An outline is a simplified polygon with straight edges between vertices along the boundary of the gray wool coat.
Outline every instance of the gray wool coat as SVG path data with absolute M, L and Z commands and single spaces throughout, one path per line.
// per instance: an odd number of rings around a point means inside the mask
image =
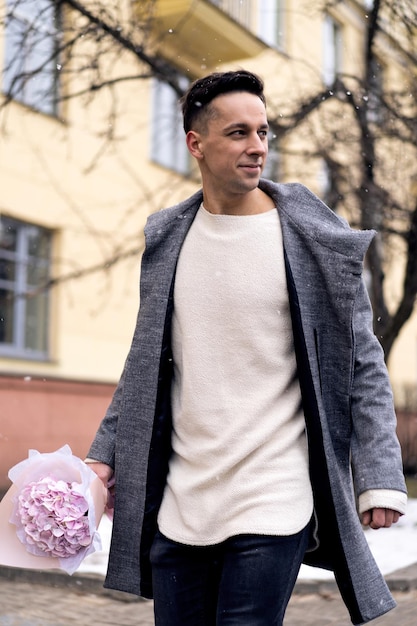
M 396 424 L 391 391 L 381 348 L 372 330 L 372 312 L 362 278 L 363 259 L 374 232 L 353 230 L 304 186 L 297 184 L 276 184 L 262 179 L 259 186 L 274 199 L 280 214 L 295 345 L 309 445 L 310 471 L 315 502 L 316 538 L 305 558 L 306 563 L 333 570 L 341 593 L 354 624 L 365 623 L 390 610 L 395 604 L 370 552 L 356 511 L 355 496 L 369 489 L 393 489 L 405 492 L 400 449 L 395 433 Z M 105 586 L 152 598 L 149 552 L 156 526 L 156 518 L 166 481 L 171 439 L 170 384 L 172 373 L 170 334 L 175 269 L 181 246 L 202 200 L 201 190 L 186 201 L 151 216 L 145 229 L 146 245 L 142 260 L 140 287 L 140 309 L 132 343 L 121 379 L 89 452 L 89 456 L 115 467 L 116 503 L 108 569 Z

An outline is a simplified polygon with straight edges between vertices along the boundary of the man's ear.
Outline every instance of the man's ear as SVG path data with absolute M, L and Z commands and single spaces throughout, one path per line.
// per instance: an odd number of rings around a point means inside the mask
M 187 133 L 186 138 L 186 144 L 189 151 L 192 156 L 197 159 L 201 160 L 203 156 L 201 136 L 198 132 L 192 130 Z

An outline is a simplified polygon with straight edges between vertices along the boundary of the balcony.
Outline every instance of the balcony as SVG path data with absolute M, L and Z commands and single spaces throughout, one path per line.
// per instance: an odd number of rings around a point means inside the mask
M 197 77 L 215 69 L 219 65 L 226 63 L 232 63 L 241 59 L 254 57 L 266 50 L 268 46 L 224 11 L 208 0 L 156 0 L 154 8 L 154 14 L 151 27 L 152 37 L 156 52 L 173 64 L 181 69 L 189 71 L 192 76 Z

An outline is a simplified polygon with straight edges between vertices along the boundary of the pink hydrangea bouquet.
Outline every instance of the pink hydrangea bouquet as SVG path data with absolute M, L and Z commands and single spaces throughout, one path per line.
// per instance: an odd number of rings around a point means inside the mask
M 49 555 L 62 558 L 73 556 L 91 544 L 92 540 L 89 527 L 88 514 L 89 506 L 87 500 L 82 494 L 78 483 L 55 480 L 49 476 L 36 482 L 31 482 L 21 490 L 17 499 L 17 517 L 20 521 L 18 528 L 18 535 L 28 551 L 38 556 Z
M 65 446 L 55 452 L 42 454 L 34 450 L 29 451 L 29 458 L 15 465 L 9 472 L 9 477 L 13 483 L 10 496 L 11 512 L 9 523 L 15 526 L 15 533 L 27 552 L 35 557 L 52 560 L 52 564 L 72 574 L 87 555 L 101 549 L 101 541 L 97 527 L 103 512 L 107 495 L 103 485 L 94 472 L 80 459 L 73 455 L 69 446 Z

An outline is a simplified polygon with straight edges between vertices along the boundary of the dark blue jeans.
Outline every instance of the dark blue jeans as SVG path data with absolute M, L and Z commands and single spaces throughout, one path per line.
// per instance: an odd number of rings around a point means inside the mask
M 284 614 L 292 592 L 308 542 L 309 524 L 302 532 L 287 537 L 277 536 L 241 535 L 230 538 L 220 544 L 202 547 L 188 546 L 171 541 L 158 532 L 151 549 L 152 574 L 153 578 L 155 626 L 282 626 Z

